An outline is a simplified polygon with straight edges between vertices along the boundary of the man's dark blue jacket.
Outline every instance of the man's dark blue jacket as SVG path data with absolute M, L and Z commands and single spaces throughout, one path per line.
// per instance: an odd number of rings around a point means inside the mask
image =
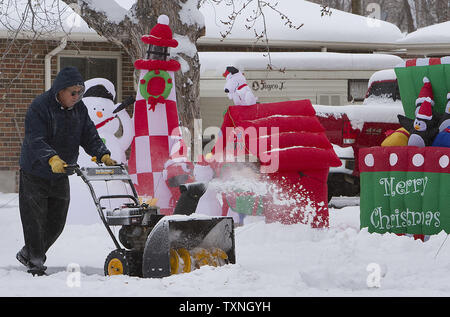
M 65 109 L 57 100 L 57 93 L 65 88 L 77 85 L 84 85 L 83 78 L 75 67 L 67 67 L 60 71 L 54 81 L 51 89 L 36 97 L 28 109 L 25 119 L 25 135 L 22 146 L 20 160 L 20 166 L 22 170 L 33 175 L 49 179 L 66 175 L 53 173 L 48 161 L 52 156 L 57 155 L 68 164 L 74 164 L 78 161 L 79 146 L 83 147 L 87 154 L 100 158 L 105 154 L 111 154 L 99 136 L 94 124 L 90 118 L 86 107 L 81 100 L 70 109 Z

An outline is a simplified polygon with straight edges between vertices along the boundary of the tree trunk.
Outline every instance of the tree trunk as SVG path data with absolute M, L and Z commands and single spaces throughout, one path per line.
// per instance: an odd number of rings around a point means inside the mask
M 408 0 L 404 0 L 404 10 L 406 17 L 407 29 L 408 33 L 414 32 L 416 29 L 414 21 L 414 18 L 412 13 L 412 9 L 410 5 Z
M 353 14 L 362 15 L 363 15 L 362 8 L 362 0 L 352 0 L 351 3 L 351 9 Z
M 437 0 L 437 5 L 436 3 L 437 9 L 436 7 L 437 17 L 437 23 L 442 23 L 448 21 L 450 18 L 450 12 L 449 14 L 450 8 L 450 4 L 449 0 Z

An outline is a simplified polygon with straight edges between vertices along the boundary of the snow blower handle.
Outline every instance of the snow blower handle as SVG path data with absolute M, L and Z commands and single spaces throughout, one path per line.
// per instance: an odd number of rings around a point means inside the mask
M 67 175 L 71 175 L 75 173 L 78 175 L 80 175 L 81 171 L 80 170 L 80 166 L 77 164 L 64 164 L 64 167 Z
M 102 166 L 106 164 L 101 161 L 97 160 L 97 158 L 98 157 L 95 156 L 91 157 L 91 161 L 96 163 L 97 165 Z M 123 163 L 119 162 L 111 166 L 119 166 L 123 167 L 124 165 Z

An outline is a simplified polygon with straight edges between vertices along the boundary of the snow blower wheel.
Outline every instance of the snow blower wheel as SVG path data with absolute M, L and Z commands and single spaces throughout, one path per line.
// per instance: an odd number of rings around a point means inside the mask
M 110 253 L 107 257 L 105 261 L 104 268 L 104 272 L 105 276 L 119 275 L 138 276 L 138 277 L 142 276 L 142 254 L 141 252 L 125 250 L 120 249 L 116 249 Z

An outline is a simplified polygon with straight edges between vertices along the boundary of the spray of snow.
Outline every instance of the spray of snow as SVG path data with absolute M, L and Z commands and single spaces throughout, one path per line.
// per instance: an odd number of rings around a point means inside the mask
M 218 194 L 230 194 L 237 192 L 252 193 L 254 197 L 259 197 L 263 201 L 264 209 L 276 214 L 282 212 L 284 216 L 288 211 L 290 219 L 300 219 L 301 224 L 302 223 L 311 225 L 315 217 L 317 212 L 322 210 L 325 206 L 324 202 L 316 202 L 310 198 L 311 193 L 301 186 L 294 186 L 288 190 L 283 189 L 276 183 L 270 180 L 268 176 L 262 176 L 253 169 L 247 166 L 240 166 L 237 164 L 228 170 L 226 179 L 220 178 L 215 178 L 207 185 L 213 187 Z M 316 220 L 320 222 L 321 218 Z M 274 206 L 273 211 L 271 206 Z

